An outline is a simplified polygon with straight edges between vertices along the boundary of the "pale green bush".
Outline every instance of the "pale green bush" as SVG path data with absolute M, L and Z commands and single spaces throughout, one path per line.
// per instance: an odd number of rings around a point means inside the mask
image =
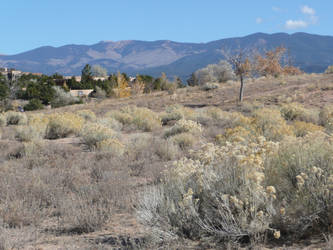
M 194 145 L 197 140 L 198 142 L 198 138 L 197 138 L 190 133 L 179 133 L 181 134 L 176 134 L 176 135 L 172 137 L 173 142 L 181 148 L 181 149 L 185 149 L 190 148 Z
M 324 126 L 328 131 L 333 131 L 333 106 L 324 106 L 326 107 L 322 108 L 319 114 L 319 121 L 320 125 Z
M 328 67 L 325 71 L 326 74 L 333 74 L 333 65 L 332 65 L 328 66 Z
M 276 155 L 272 155 L 265 163 L 265 172 L 267 184 L 275 187 L 277 191 L 277 198 L 276 203 L 281 209 L 281 214 L 277 216 L 274 222 L 277 226 L 287 234 L 294 235 L 298 238 L 302 237 L 319 229 L 323 232 L 332 225 L 333 217 L 333 138 L 321 132 L 316 132 L 301 138 L 286 140 L 280 143 L 279 151 Z
M 159 139 L 155 140 L 153 147 L 155 149 L 155 153 L 163 160 L 167 160 L 168 161 L 176 159 L 179 155 L 179 149 L 172 139 Z
M 262 135 L 266 137 L 268 140 L 272 140 L 277 141 L 281 140 L 286 136 L 293 136 L 294 134 L 292 129 L 286 122 L 282 117 L 279 111 L 280 110 L 273 109 L 263 108 L 254 112 L 254 119 L 253 123 L 257 132 Z
M 51 105 L 53 107 L 59 107 L 74 104 L 78 102 L 79 102 L 79 98 L 71 95 L 70 92 L 66 92 L 65 90 L 58 86 L 54 86 L 53 88 L 55 91 L 55 98 L 52 100 Z
M 201 87 L 202 90 L 207 91 L 211 90 L 216 89 L 219 87 L 219 84 L 215 82 L 206 82 L 208 83 L 204 83 Z
M 316 123 L 314 124 L 318 123 L 318 112 L 311 110 L 305 109 L 301 104 L 297 103 L 290 103 L 282 106 L 281 111 L 282 116 L 287 120 L 289 121 L 296 120 L 307 122 Z
M 102 141 L 106 141 L 114 138 L 116 135 L 115 130 L 114 132 L 111 128 L 95 123 L 87 123 L 83 128 L 81 132 L 81 136 L 84 143 L 91 149 L 96 149 L 98 148 L 98 143 L 101 143 Z M 99 147 L 101 148 L 102 146 L 101 144 Z
M 92 121 L 96 121 L 96 116 L 94 112 L 90 110 L 81 110 L 77 112 L 77 115 L 81 116 L 83 118 L 87 121 L 94 122 Z
M 43 132 L 37 127 L 36 127 L 29 125 L 25 125 L 23 126 L 19 126 L 15 129 L 16 131 L 16 136 L 15 136 L 19 141 L 23 141 L 28 142 L 26 141 L 40 140 L 44 138 L 45 136 L 46 127 L 44 127 L 44 131 Z
M 28 119 L 27 118 L 26 114 L 18 112 L 12 111 L 8 111 L 10 112 L 5 113 L 6 117 L 7 125 L 23 125 L 27 124 Z
M 123 155 L 125 151 L 125 147 L 118 139 L 114 138 L 110 139 L 107 139 L 100 141 L 99 140 L 96 144 L 96 149 L 102 152 L 105 152 L 110 153 L 114 156 L 119 156 Z
M 177 134 L 183 133 L 200 134 L 202 131 L 203 130 L 200 124 L 196 122 L 189 120 L 182 119 L 178 121 L 177 122 L 171 129 L 170 129 L 165 133 L 165 137 L 168 137 L 173 136 Z
M 67 137 L 71 135 L 78 135 L 83 127 L 84 119 L 81 117 L 72 113 L 66 113 L 58 114 L 60 113 L 56 113 L 48 116 L 48 122 L 46 132 L 46 138 L 49 139 L 54 139 L 63 138 Z
M 197 118 L 197 114 L 193 109 L 187 108 L 181 105 L 177 104 L 169 106 L 168 106 L 165 111 L 160 116 L 163 124 L 167 124 L 169 121 L 176 120 L 176 121 L 182 119 L 192 120 L 196 120 Z
M 7 120 L 5 114 L 0 114 L 0 127 L 6 126 L 7 124 Z
M 157 114 L 150 110 L 146 108 L 141 108 L 134 106 L 127 106 L 117 111 L 115 111 L 108 114 L 120 122 L 124 125 L 134 126 L 136 128 L 143 131 L 147 132 L 155 130 L 161 127 L 162 126 L 161 121 Z
M 97 122 L 98 123 L 102 125 L 110 128 L 116 131 L 121 131 L 123 127 L 122 123 L 115 119 L 115 118 L 110 117 L 106 117 L 104 118 L 98 119 Z

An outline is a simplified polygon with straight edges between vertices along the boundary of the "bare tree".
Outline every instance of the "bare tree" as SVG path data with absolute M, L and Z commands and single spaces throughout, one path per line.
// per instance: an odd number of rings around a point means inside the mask
M 253 52 L 249 50 L 239 48 L 238 50 L 232 53 L 223 49 L 222 48 L 222 53 L 226 59 L 233 67 L 233 68 L 235 75 L 239 77 L 241 85 L 240 88 L 239 96 L 239 100 L 241 103 L 243 99 L 244 87 L 244 81 L 245 77 L 251 74 L 252 69 L 251 65 L 251 61 L 253 57 Z

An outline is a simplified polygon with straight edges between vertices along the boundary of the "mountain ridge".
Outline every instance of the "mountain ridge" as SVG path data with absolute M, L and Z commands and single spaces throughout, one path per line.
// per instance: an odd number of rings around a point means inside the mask
M 289 49 L 294 60 L 295 65 L 307 72 L 322 72 L 326 69 L 328 65 L 333 64 L 333 36 L 325 36 L 300 32 L 292 34 L 284 33 L 277 33 L 269 34 L 259 32 L 242 37 L 228 38 L 202 43 L 195 43 L 177 42 L 169 40 L 144 41 L 138 40 L 103 41 L 90 45 L 80 45 L 70 44 L 57 47 L 49 46 L 44 46 L 13 55 L 0 55 L 0 67 L 11 67 L 30 72 L 38 72 L 46 74 L 52 74 L 56 72 L 66 75 L 78 75 L 85 64 L 99 64 L 108 69 L 109 72 L 121 71 L 132 75 L 139 73 L 149 74 L 156 76 L 164 72 L 169 76 L 179 75 L 182 78 L 186 78 L 194 71 L 211 63 L 216 63 L 223 58 L 220 49 L 225 48 L 233 50 L 239 47 L 246 48 L 250 48 L 254 47 L 262 49 L 270 49 L 282 45 Z

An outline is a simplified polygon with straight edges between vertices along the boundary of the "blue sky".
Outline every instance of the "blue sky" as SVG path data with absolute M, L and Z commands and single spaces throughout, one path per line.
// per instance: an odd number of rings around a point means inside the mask
M 164 39 L 185 42 L 205 42 L 224 38 L 242 36 L 257 32 L 273 33 L 278 32 L 305 32 L 326 35 L 333 35 L 332 21 L 333 0 L 231 0 L 101 0 L 2 0 L 0 6 L 0 54 L 14 54 L 42 46 L 49 45 L 58 47 L 67 44 L 93 44 L 103 40 L 160 40 Z

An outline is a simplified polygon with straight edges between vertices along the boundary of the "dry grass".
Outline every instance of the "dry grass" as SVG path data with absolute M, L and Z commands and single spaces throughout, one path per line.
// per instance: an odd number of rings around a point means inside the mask
M 331 90 L 324 85 L 333 81 L 332 74 L 319 75 L 301 75 L 276 79 L 262 78 L 254 81 L 246 80 L 245 103 L 237 104 L 239 82 L 229 82 L 216 89 L 205 91 L 192 87 L 175 90 L 176 99 L 172 100 L 166 92 L 159 92 L 120 99 L 111 99 L 39 112 L 27 112 L 25 119 L 20 113 L 0 114 L 0 129 L 2 136 L 0 142 L 0 247 L 5 249 L 31 247 L 44 249 L 71 246 L 83 249 L 108 249 L 121 246 L 122 239 L 138 247 L 145 240 L 145 247 L 153 249 L 158 247 L 149 241 L 151 229 L 138 223 L 135 214 L 141 201 L 146 201 L 144 209 L 153 209 L 151 221 L 158 220 L 153 226 L 155 234 L 161 228 L 171 236 L 186 239 L 182 241 L 166 242 L 164 246 L 185 248 L 185 243 L 199 249 L 211 247 L 238 246 L 242 243 L 253 246 L 266 237 L 268 243 L 283 244 L 287 238 L 291 241 L 316 235 L 329 235 L 332 223 L 322 218 L 330 218 L 331 198 L 327 197 L 332 173 L 331 130 L 332 111 L 328 104 L 333 100 Z M 241 243 L 226 243 L 230 237 L 221 237 L 223 229 L 231 229 L 233 239 L 244 239 Z M 222 216 L 227 211 L 222 209 L 222 204 L 230 206 L 230 212 L 237 223 L 237 227 Z M 278 141 L 279 150 L 269 153 L 267 146 L 272 144 L 269 140 Z M 297 181 L 302 173 L 309 175 L 300 191 Z M 245 205 L 246 198 L 255 203 L 255 212 Z M 316 176 L 310 177 L 313 170 L 322 173 L 320 181 Z M 280 240 L 273 240 L 274 235 L 278 230 L 282 233 Z M 285 216 L 281 217 L 281 207 L 285 208 Z M 327 246 L 333 241 L 327 236 Z M 117 242 L 110 246 L 104 242 Z M 194 243 L 190 239 L 201 239 Z M 143 193 L 146 189 L 154 192 Z

